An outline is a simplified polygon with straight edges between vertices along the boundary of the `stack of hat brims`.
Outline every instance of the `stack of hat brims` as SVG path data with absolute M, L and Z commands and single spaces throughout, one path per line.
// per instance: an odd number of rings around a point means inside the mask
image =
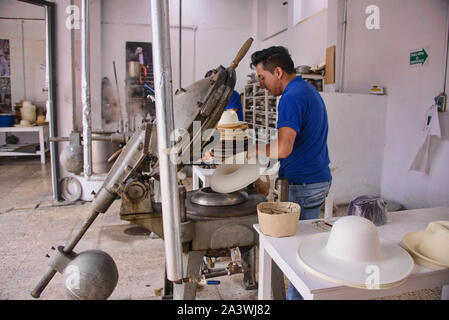
M 220 133 L 220 142 L 213 147 L 214 162 L 221 163 L 226 159 L 246 150 L 248 147 L 248 126 L 247 122 L 239 121 L 235 111 L 225 111 L 222 116 L 217 126 L 217 129 Z

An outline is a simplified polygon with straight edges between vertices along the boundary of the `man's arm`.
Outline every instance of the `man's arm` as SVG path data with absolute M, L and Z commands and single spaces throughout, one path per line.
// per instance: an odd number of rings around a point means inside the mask
M 278 136 L 277 140 L 265 145 L 258 145 L 258 147 L 249 148 L 247 156 L 249 158 L 254 157 L 260 154 L 267 157 L 274 159 L 280 159 L 287 158 L 291 153 L 293 149 L 294 142 L 297 134 L 295 130 L 289 127 L 283 127 L 278 130 Z M 265 147 L 265 153 L 263 148 Z

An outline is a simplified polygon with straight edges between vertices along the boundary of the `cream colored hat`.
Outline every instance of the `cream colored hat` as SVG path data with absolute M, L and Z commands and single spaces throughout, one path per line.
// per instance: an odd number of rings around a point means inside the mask
M 449 221 L 433 221 L 435 222 L 430 222 L 424 231 L 411 232 L 404 235 L 402 242 L 406 248 L 412 255 L 416 263 L 428 267 L 435 269 L 442 269 L 449 268 Z
M 307 271 L 321 278 L 335 283 L 352 287 L 368 289 L 381 289 L 393 287 L 401 284 L 414 268 L 414 262 L 408 252 L 395 243 L 384 240 L 379 238 L 377 227 L 368 219 L 357 216 L 348 216 L 337 219 L 330 232 L 320 233 L 304 238 L 297 249 L 297 259 L 300 265 Z
M 236 127 L 246 123 L 246 122 L 238 120 L 238 116 L 236 112 L 232 110 L 228 110 L 224 111 L 218 123 L 217 127 L 227 128 Z
M 262 164 L 251 164 L 256 162 L 252 161 L 246 159 L 245 151 L 226 159 L 224 164 L 218 166 L 211 177 L 210 186 L 213 191 L 221 193 L 230 193 L 241 189 L 256 181 L 259 177 L 265 173 L 266 166 Z
M 22 119 L 19 124 L 16 124 L 15 127 L 28 127 L 35 126 L 37 125 L 33 122 L 28 121 L 30 120 L 26 120 Z
M 25 101 L 22 103 L 22 107 L 29 108 L 29 107 L 33 107 L 33 104 L 29 101 L 25 100 L 27 101 Z

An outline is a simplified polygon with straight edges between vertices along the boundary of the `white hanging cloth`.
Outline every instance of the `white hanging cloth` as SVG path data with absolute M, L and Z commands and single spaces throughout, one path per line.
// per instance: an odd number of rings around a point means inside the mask
M 431 137 L 434 136 L 441 138 L 441 131 L 439 122 L 438 111 L 438 106 L 433 104 L 426 112 L 425 121 L 424 125 L 423 132 L 422 142 L 410 167 L 408 171 L 416 171 L 428 173 L 430 168 L 430 149 Z

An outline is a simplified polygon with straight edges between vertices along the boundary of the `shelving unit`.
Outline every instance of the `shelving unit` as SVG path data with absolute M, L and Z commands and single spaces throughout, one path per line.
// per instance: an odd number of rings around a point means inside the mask
M 270 95 L 268 91 L 264 89 L 261 89 L 258 82 L 246 84 L 244 92 L 244 101 L 243 105 L 244 117 L 244 121 L 248 122 L 249 129 L 252 129 L 253 137 L 251 137 L 253 141 L 258 141 L 266 143 L 276 138 L 277 130 L 276 131 L 277 115 L 277 107 L 278 99 Z
M 244 121 L 248 122 L 249 128 L 254 131 L 253 141 L 257 141 L 267 143 L 277 138 L 277 128 L 276 130 L 278 116 L 277 113 L 277 108 L 280 97 L 274 97 L 265 89 L 261 89 L 258 81 L 256 82 L 252 82 L 245 85 L 244 92 L 243 107 Z M 304 80 L 312 84 L 318 91 L 322 91 L 324 84 L 324 76 L 315 74 L 297 74 L 302 76 Z
M 39 143 L 33 144 L 19 144 L 15 146 L 17 147 L 16 151 L 13 150 L 15 145 L 6 145 L 1 148 L 0 152 L 0 156 L 40 156 L 41 163 L 45 164 L 45 154 L 49 149 L 48 138 L 49 137 L 48 124 L 43 126 L 19 127 L 1 127 L 0 132 L 8 133 L 13 132 L 37 132 L 39 136 Z M 35 146 L 39 146 L 39 150 L 36 150 Z M 22 152 L 19 150 L 26 150 L 26 152 Z

